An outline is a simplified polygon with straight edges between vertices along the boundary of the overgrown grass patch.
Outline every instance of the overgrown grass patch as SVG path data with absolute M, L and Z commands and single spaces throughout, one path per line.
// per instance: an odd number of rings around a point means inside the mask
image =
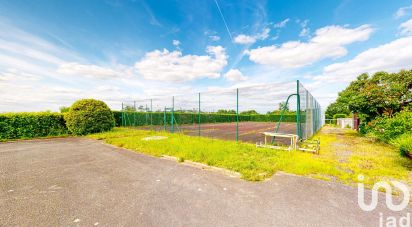
M 126 128 L 116 128 L 109 132 L 94 134 L 88 137 L 103 140 L 107 143 L 155 156 L 167 155 L 176 157 L 180 160 L 189 160 L 239 172 L 245 180 L 258 181 L 271 176 L 277 171 L 283 171 L 295 174 L 310 176 L 315 178 L 338 181 L 349 184 L 356 183 L 358 174 L 363 174 L 365 178 L 365 184 L 369 186 L 381 179 L 395 179 L 410 183 L 411 160 L 399 156 L 394 147 L 373 142 L 350 131 L 345 131 L 341 134 L 328 133 L 326 129 L 317 135 L 321 140 L 321 150 L 319 155 L 294 151 L 290 152 L 265 148 L 258 148 L 253 144 L 200 137 L 195 137 L 178 134 L 130 129 Z M 154 140 L 142 140 L 153 136 L 164 136 L 168 139 Z
M 392 144 L 398 148 L 399 152 L 402 156 L 407 156 L 411 157 L 412 153 L 412 133 L 406 133 L 391 141 L 391 145 Z

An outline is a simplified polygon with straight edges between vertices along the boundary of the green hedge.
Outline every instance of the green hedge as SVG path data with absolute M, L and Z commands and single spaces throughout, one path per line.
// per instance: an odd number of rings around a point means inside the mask
M 141 126 L 153 124 L 154 125 L 163 125 L 164 119 L 164 113 L 162 112 L 144 113 L 146 112 L 125 112 L 123 122 L 122 124 L 122 112 L 118 111 L 113 111 L 116 123 L 116 126 Z M 217 123 L 232 122 L 236 122 L 236 115 L 234 114 L 201 113 L 201 123 Z M 239 116 L 239 122 L 247 121 L 262 122 L 275 122 L 279 121 L 281 115 L 271 114 L 253 114 L 249 115 L 241 114 Z M 181 113 L 178 112 L 174 113 L 177 124 L 189 124 L 198 123 L 198 113 Z M 296 122 L 296 114 L 288 114 L 283 116 L 283 122 Z M 171 121 L 171 113 L 167 111 L 166 116 L 167 123 Z M 302 123 L 306 122 L 305 121 L 305 115 L 301 114 Z
M 347 115 L 345 114 L 335 114 L 334 116 L 333 114 L 333 119 L 343 118 L 347 118 Z
M 68 133 L 63 116 L 63 115 L 59 113 L 39 112 L 37 113 L 12 113 L 0 114 L 0 140 L 14 139 L 29 138 L 41 137 L 54 136 L 64 135 Z

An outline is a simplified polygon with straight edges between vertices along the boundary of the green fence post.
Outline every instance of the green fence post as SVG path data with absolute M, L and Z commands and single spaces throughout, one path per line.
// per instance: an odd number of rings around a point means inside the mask
M 289 103 L 290 98 L 294 96 L 295 95 L 297 94 L 292 94 L 290 95 L 289 95 L 282 110 L 281 109 L 281 114 L 278 122 L 274 132 L 277 133 L 278 133 L 279 128 L 281 123 L 283 119 Z M 273 144 L 275 139 L 275 137 L 272 137 L 271 143 Z
M 148 125 L 148 107 L 146 102 L 145 107 L 145 125 Z
M 164 131 L 166 131 L 166 123 L 167 125 L 166 116 L 166 107 L 164 107 Z
M 172 112 L 171 123 L 171 132 L 174 133 L 174 96 L 172 96 L 172 109 L 171 114 Z
M 136 126 L 136 101 L 132 101 L 134 102 L 134 106 L 133 119 L 133 126 Z
M 198 105 L 199 103 L 198 108 L 198 136 L 202 135 L 201 134 L 201 125 L 200 127 L 201 121 L 201 100 L 200 91 L 198 94 Z
M 153 122 L 152 117 L 153 113 L 152 106 L 152 99 L 150 99 L 150 125 L 153 126 Z
M 239 107 L 238 109 L 239 105 L 239 90 L 237 87 L 236 94 L 236 141 L 238 141 L 239 137 L 238 127 L 239 119 Z
M 124 126 L 123 119 L 124 121 L 124 115 L 123 108 L 124 110 L 123 103 L 122 101 L 121 117 L 121 126 Z

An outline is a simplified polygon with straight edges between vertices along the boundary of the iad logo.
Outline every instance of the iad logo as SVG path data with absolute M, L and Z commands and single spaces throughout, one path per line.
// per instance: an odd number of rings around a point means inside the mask
M 408 206 L 410 199 L 410 193 L 408 187 L 404 184 L 400 182 L 396 181 L 390 181 L 391 185 L 387 182 L 383 181 L 375 183 L 372 189 L 372 196 L 370 204 L 365 204 L 364 194 L 365 192 L 364 187 L 364 183 L 358 183 L 358 204 L 361 209 L 365 211 L 370 211 L 374 210 L 377 206 L 378 202 L 378 190 L 381 188 L 385 189 L 386 192 L 385 197 L 386 201 L 386 205 L 390 210 L 395 211 L 399 211 L 403 210 Z M 405 227 L 411 227 L 411 222 L 410 213 L 407 213 L 406 216 L 397 218 L 393 216 L 384 217 L 382 213 L 379 214 L 379 227 L 387 226 L 387 227 L 391 226 L 396 227 L 396 226 Z M 402 191 L 403 199 L 401 203 L 397 204 L 393 204 L 392 195 L 392 185 Z M 359 174 L 358 178 L 360 182 L 364 181 L 364 176 Z
M 364 183 L 358 183 L 358 204 L 361 209 L 365 211 L 370 211 L 374 210 L 377 206 L 378 202 L 378 190 L 381 188 L 385 189 L 386 193 L 386 205 L 390 210 L 395 211 L 400 211 L 406 208 L 409 202 L 410 198 L 410 193 L 408 187 L 404 184 L 400 182 L 396 181 L 389 181 L 393 186 L 401 190 L 403 195 L 403 201 L 399 204 L 393 204 L 392 195 L 392 189 L 391 185 L 387 182 L 383 181 L 380 181 L 373 185 L 372 192 L 372 198 L 370 204 L 366 204 L 364 198 Z M 359 181 L 365 180 L 363 174 L 358 176 Z

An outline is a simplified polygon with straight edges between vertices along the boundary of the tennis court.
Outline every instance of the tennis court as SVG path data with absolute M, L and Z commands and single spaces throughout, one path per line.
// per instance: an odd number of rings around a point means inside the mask
M 283 134 L 296 134 L 302 141 L 311 137 L 320 129 L 322 123 L 320 106 L 316 100 L 300 82 L 292 82 L 252 85 L 239 88 L 213 89 L 203 92 L 159 97 L 123 102 L 121 111 L 117 113 L 116 118 L 119 126 L 132 127 L 139 129 L 162 130 L 174 133 L 178 132 L 193 136 L 200 136 L 228 140 L 234 140 L 253 143 L 261 142 L 264 138 L 262 132 L 275 132 Z M 279 142 L 288 141 L 287 139 Z
M 277 124 L 273 122 L 239 122 L 237 126 L 235 122 L 230 122 L 228 123 L 217 123 L 201 124 L 199 129 L 199 124 L 176 125 L 174 131 L 182 133 L 186 135 L 195 136 L 199 136 L 227 140 L 236 140 L 236 126 L 238 129 L 238 137 L 239 141 L 252 143 L 256 143 L 263 140 L 262 132 L 275 132 Z M 288 134 L 296 134 L 296 123 L 282 123 L 279 128 L 278 132 Z M 135 129 L 151 130 L 160 131 L 165 130 L 164 126 L 140 126 Z M 275 142 L 286 142 L 280 139 Z M 168 132 L 170 129 L 170 125 L 166 129 Z

